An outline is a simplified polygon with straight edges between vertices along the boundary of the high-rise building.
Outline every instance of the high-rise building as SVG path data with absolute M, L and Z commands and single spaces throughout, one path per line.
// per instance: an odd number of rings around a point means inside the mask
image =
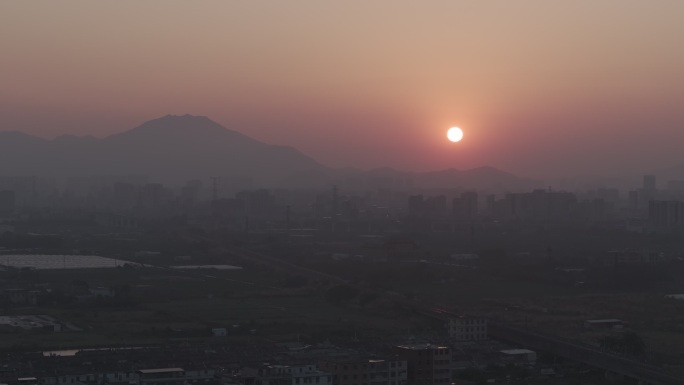
M 486 211 L 488 215 L 493 215 L 495 214 L 496 202 L 496 196 L 492 194 L 486 196 Z
M 680 192 L 684 191 L 684 180 L 669 180 L 667 184 L 667 190 L 670 191 Z
M 425 208 L 425 203 L 423 195 L 410 195 L 408 199 L 408 212 L 410 216 L 419 216 L 424 212 Z
M 620 191 L 615 188 L 600 188 L 596 190 L 596 198 L 605 200 L 607 202 L 614 203 L 618 203 L 620 198 Z
M 5 213 L 13 211 L 15 207 L 16 203 L 16 196 L 14 191 L 9 190 L 0 191 L 0 213 Z
M 653 175 L 644 175 L 643 180 L 643 185 L 641 190 L 639 190 L 639 208 L 642 212 L 646 212 L 649 208 L 649 203 L 654 200 L 658 199 L 658 192 L 656 188 L 656 177 Z
M 643 186 L 642 186 L 644 190 L 652 190 L 650 191 L 656 190 L 656 176 L 654 175 L 644 175 L 643 178 Z
M 639 205 L 639 195 L 638 191 L 634 190 L 630 190 L 628 194 L 628 200 L 629 208 L 632 210 L 637 210 Z
M 657 228 L 662 228 L 675 229 L 684 227 L 684 202 L 678 201 L 667 201 L 653 200 L 649 202 L 649 222 Z
M 446 215 L 447 211 L 447 203 L 446 196 L 442 195 L 430 197 L 425 200 L 425 209 L 427 217 L 433 218 L 440 217 Z
M 478 210 L 478 194 L 475 192 L 463 192 L 460 197 L 453 200 L 453 210 L 454 214 L 458 219 L 462 221 L 469 222 L 477 218 Z

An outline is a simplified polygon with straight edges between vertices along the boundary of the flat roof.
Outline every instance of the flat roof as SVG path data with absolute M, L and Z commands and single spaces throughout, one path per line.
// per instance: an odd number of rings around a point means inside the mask
M 500 353 L 511 355 L 524 354 L 535 353 L 534 351 L 527 349 L 508 349 L 504 350 L 501 350 Z
M 610 323 L 619 322 L 623 322 L 622 320 L 618 319 L 598 319 L 596 320 L 587 320 L 584 322 L 593 323 Z
M 141 369 L 137 371 L 140 373 L 156 373 L 175 372 L 182 372 L 185 370 L 181 368 L 159 368 L 157 369 Z
M 411 345 L 401 345 L 397 346 L 397 347 L 405 349 L 416 350 L 439 349 L 446 349 L 449 347 L 429 344 L 415 344 Z

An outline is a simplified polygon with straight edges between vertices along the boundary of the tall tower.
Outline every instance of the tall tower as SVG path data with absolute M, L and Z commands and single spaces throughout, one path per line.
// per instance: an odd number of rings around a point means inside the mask
M 332 214 L 334 218 L 339 212 L 339 203 L 338 188 L 335 184 L 333 187 L 333 195 L 332 210 Z
M 644 175 L 643 180 L 643 189 L 652 191 L 656 190 L 656 176 L 654 175 Z
M 289 233 L 291 225 L 291 209 L 290 205 L 287 205 L 286 208 L 286 219 L 285 217 L 286 223 L 286 229 Z
M 643 186 L 639 193 L 639 209 L 643 211 L 647 211 L 649 207 L 650 202 L 657 199 L 658 192 L 656 188 L 656 177 L 653 175 L 644 175 L 643 180 Z
M 218 199 L 218 185 L 219 177 L 211 177 L 212 185 L 212 202 L 216 202 Z

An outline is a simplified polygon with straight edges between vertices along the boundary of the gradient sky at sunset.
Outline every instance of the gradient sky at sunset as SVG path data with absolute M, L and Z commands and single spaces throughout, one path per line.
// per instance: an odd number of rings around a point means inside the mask
M 129 129 L 147 120 L 168 114 L 206 115 L 221 124 L 268 143 L 292 145 L 327 165 L 369 168 L 387 166 L 411 170 L 478 167 L 486 164 L 532 177 L 641 171 L 684 162 L 684 0 L 528 1 L 284 1 L 71 1 L 31 2 L 6 0 L 0 3 L 0 129 L 21 131 L 51 138 L 66 133 L 101 136 Z M 467 135 L 458 145 L 446 141 L 445 130 L 454 125 L 461 126 Z

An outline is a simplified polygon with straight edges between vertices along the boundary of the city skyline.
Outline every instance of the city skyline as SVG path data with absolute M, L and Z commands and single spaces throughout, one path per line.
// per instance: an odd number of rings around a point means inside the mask
M 684 348 L 684 108 L 683 2 L 630 0 L 572 1 L 379 0 L 370 2 L 177 0 L 32 2 L 9 0 L 0 2 L 0 343 L 0 385 L 241 385 L 682 384 Z

